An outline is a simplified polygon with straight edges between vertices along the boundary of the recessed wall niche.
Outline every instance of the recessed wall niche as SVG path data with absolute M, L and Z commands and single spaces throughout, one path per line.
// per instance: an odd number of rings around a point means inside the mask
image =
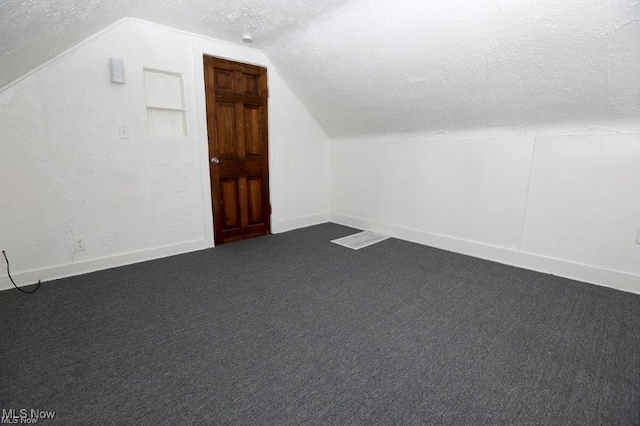
M 148 69 L 144 69 L 144 78 L 146 94 L 146 100 L 148 124 L 148 129 L 151 136 L 186 136 L 186 117 L 184 103 L 184 92 L 181 74 L 157 70 Z

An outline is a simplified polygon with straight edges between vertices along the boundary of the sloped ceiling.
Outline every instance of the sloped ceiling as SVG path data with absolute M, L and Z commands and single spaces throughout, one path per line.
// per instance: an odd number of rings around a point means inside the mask
M 221 1 L 207 0 L 0 0 L 0 88 L 112 23 L 126 17 L 134 17 L 195 33 L 240 44 L 243 32 L 250 32 L 257 41 L 252 47 L 260 48 L 266 46 L 276 38 L 311 24 L 325 13 L 344 5 L 348 0 L 227 0 Z
M 125 15 L 137 17 L 192 32 L 239 43 L 243 32 L 250 32 L 256 41 L 252 46 L 264 51 L 330 136 L 360 134 L 537 125 L 562 122 L 582 122 L 623 118 L 640 118 L 640 2 L 636 0 L 391 0 L 247 0 L 225 1 L 197 0 L 87 0 L 80 2 L 72 0 L 0 1 L 0 87 Z

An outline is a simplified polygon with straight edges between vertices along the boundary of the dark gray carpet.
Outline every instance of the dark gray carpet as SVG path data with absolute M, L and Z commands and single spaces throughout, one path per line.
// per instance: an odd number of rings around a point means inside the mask
M 329 224 L 227 245 L 218 248 L 46 283 L 33 295 L 24 295 L 15 290 L 0 292 L 1 346 L 0 408 L 34 408 L 57 411 L 56 421 L 66 424 L 127 423 L 304 424 L 640 424 L 640 296 L 515 268 L 392 239 L 355 252 L 328 241 L 354 232 L 350 228 Z

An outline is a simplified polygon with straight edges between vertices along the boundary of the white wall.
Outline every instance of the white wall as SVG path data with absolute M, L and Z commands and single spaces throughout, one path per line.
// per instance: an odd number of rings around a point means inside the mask
M 202 62 L 202 53 L 265 66 L 269 69 L 270 177 L 274 233 L 327 221 L 330 217 L 334 221 L 484 258 L 633 291 L 640 292 L 640 246 L 635 241 L 640 221 L 640 130 L 637 123 L 553 129 L 480 130 L 446 134 L 405 134 L 336 138 L 329 145 L 326 135 L 262 53 L 257 50 L 205 38 L 129 18 L 113 25 L 30 74 L 0 94 L 0 248 L 8 252 L 19 284 L 55 278 L 213 246 Z M 187 109 L 187 136 L 174 139 L 148 136 L 142 75 L 143 67 L 182 73 Z M 127 84 L 115 85 L 108 82 L 108 57 L 123 58 Z M 126 123 L 132 128 L 132 140 L 118 140 L 117 124 Z M 85 237 L 87 251 L 74 252 L 73 237 Z M 0 289 L 11 288 L 6 276 L 0 273 Z
M 415 134 L 333 139 L 331 144 L 332 156 L 332 221 L 488 259 L 640 293 L 640 245 L 635 242 L 640 223 L 640 132 L 632 126 L 615 125 L 605 129 L 544 129 L 503 132 L 470 131 L 451 135 Z
M 206 111 L 204 93 L 204 80 L 201 55 L 205 54 L 268 67 L 269 91 L 269 133 L 270 189 L 273 208 L 272 231 L 276 233 L 329 221 L 329 149 L 328 136 L 261 52 L 206 38 L 193 36 L 193 48 L 197 87 L 200 145 L 203 150 L 201 157 L 206 161 L 207 157 Z M 203 181 L 208 181 L 208 163 L 202 165 Z M 206 187 L 205 204 L 210 205 L 210 190 Z M 207 231 L 207 235 L 212 235 L 212 231 Z
M 202 53 L 267 66 L 270 86 L 269 119 L 272 215 L 272 229 L 276 232 L 327 221 L 329 216 L 328 169 L 329 148 L 326 135 L 263 55 L 256 50 L 200 37 L 135 19 L 126 19 L 113 25 L 35 71 L 0 94 L 0 126 L 3 134 L 0 147 L 0 249 L 6 250 L 10 258 L 13 274 L 19 284 L 71 275 L 133 262 L 213 246 L 202 63 Z M 186 103 L 187 137 L 150 137 L 147 130 L 143 67 L 182 73 Z M 126 85 L 115 85 L 108 81 L 108 61 L 111 56 L 124 59 Z M 128 124 L 132 131 L 132 140 L 119 140 L 117 131 L 119 122 Z M 84 237 L 88 250 L 74 252 L 73 237 Z M 0 273 L 0 289 L 11 288 L 6 275 Z

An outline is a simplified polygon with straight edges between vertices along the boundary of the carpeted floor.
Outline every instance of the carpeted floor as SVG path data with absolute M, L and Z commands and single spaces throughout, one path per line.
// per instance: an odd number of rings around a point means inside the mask
M 56 410 L 56 424 L 150 423 L 282 424 L 640 424 L 640 296 L 546 275 L 392 239 L 355 252 L 328 241 L 355 232 L 350 228 L 329 224 L 221 246 L 217 248 L 46 283 L 33 295 L 24 295 L 15 290 L 0 292 L 0 408 Z

